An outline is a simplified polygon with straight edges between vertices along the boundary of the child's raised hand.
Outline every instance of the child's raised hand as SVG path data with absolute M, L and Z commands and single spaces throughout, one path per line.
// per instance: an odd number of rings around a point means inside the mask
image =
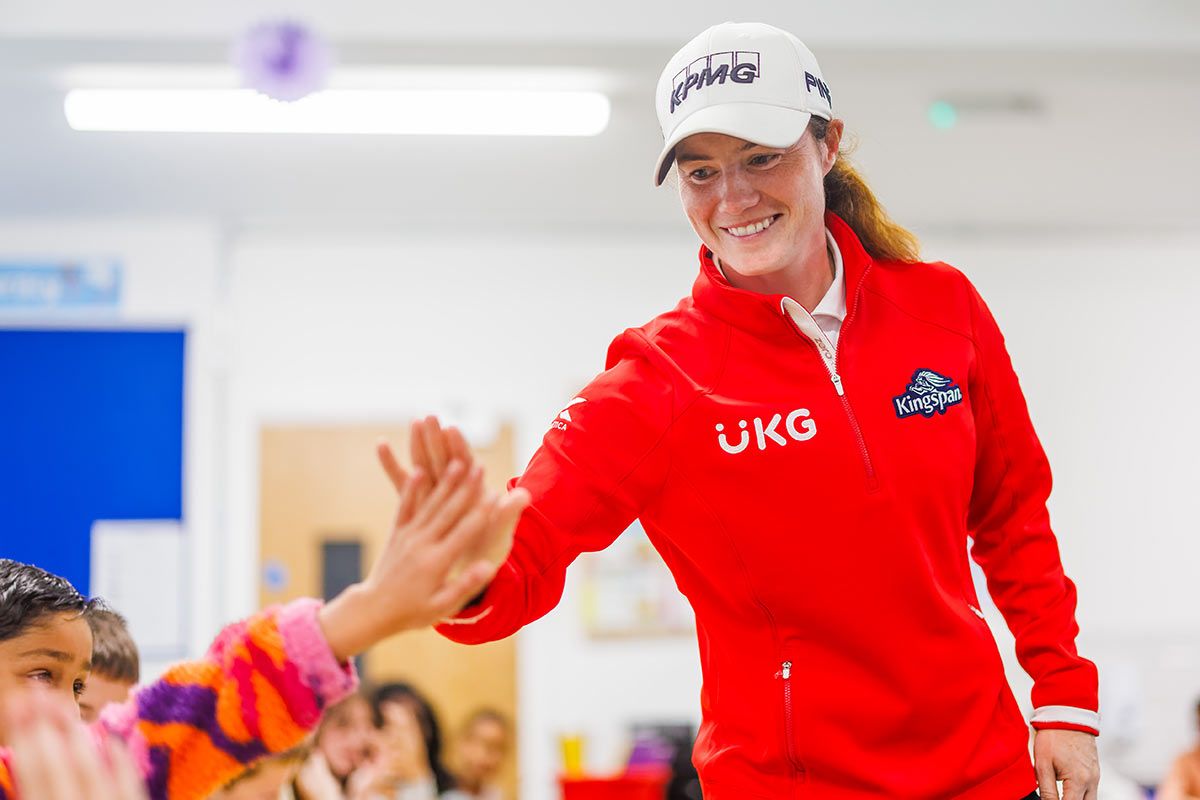
M 106 757 L 102 758 L 88 729 L 80 722 L 77 709 L 44 691 L 31 691 L 5 698 L 3 711 L 11 745 L 13 769 L 19 796 L 31 800 L 146 800 L 145 788 L 129 756 L 115 739 L 108 739 Z
M 429 477 L 431 484 L 436 485 L 445 475 L 448 464 L 457 461 L 475 466 L 478 462 L 461 432 L 455 427 L 442 428 L 436 417 L 431 416 L 413 423 L 411 434 L 411 457 L 416 469 Z M 522 489 L 514 489 L 502 494 L 493 494 L 495 504 L 487 524 L 490 534 L 477 549 L 466 552 L 458 569 L 465 569 L 467 565 L 476 561 L 486 561 L 501 564 L 507 559 L 519 518 L 529 503 L 528 493 Z M 401 494 L 412 479 L 401 466 L 389 445 L 382 443 L 376 448 L 380 463 L 396 491 Z
M 386 545 L 366 579 L 342 592 L 322 609 L 318 619 L 335 656 L 341 661 L 398 632 L 428 625 L 453 614 L 488 584 L 501 562 L 483 557 L 505 533 L 494 531 L 489 523 L 496 518 L 498 501 L 483 492 L 481 466 L 469 467 L 458 459 L 450 460 L 435 487 L 420 467 L 407 477 L 401 492 L 395 524 Z M 508 504 L 508 516 L 520 502 L 522 494 Z

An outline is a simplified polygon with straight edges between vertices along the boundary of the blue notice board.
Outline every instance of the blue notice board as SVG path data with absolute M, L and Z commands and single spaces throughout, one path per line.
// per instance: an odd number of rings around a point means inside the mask
M 33 563 L 69 579 L 81 592 L 89 592 L 91 524 L 98 519 L 181 519 L 185 331 L 25 330 L 0 329 L 0 556 Z

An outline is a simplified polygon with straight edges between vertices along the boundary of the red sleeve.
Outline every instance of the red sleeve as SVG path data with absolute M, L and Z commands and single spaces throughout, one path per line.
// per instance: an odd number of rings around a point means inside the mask
M 582 552 L 602 550 L 624 531 L 656 494 L 665 477 L 669 456 L 665 441 L 673 416 L 675 393 L 670 381 L 642 355 L 652 347 L 636 330 L 619 337 L 610 351 L 610 368 L 596 378 L 557 416 L 522 476 L 511 483 L 529 490 L 533 501 L 518 523 L 512 552 L 479 602 L 436 629 L 451 640 L 472 644 L 505 638 L 550 611 L 561 599 L 567 566 Z
M 969 288 L 973 335 L 977 357 L 970 376 L 970 397 L 977 430 L 977 455 L 968 525 L 974 542 L 970 553 L 984 571 L 989 591 L 1015 637 L 1017 659 L 1033 680 L 1034 728 L 1053 727 L 1099 732 L 1097 673 L 1094 664 L 1078 655 L 1075 643 L 1077 634 L 1075 585 L 1064 574 L 1057 542 L 1050 525 L 1047 502 L 1052 485 L 1048 460 L 1034 430 L 1020 386 L 996 322 L 973 286 Z

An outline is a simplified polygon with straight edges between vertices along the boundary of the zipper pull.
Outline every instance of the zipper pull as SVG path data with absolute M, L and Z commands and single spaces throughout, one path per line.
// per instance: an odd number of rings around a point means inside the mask
M 845 396 L 841 377 L 836 373 L 832 373 L 831 380 L 839 397 Z
M 784 680 L 789 680 L 791 675 L 792 661 L 786 661 L 782 663 L 782 669 L 776 674 L 776 678 L 780 678 Z

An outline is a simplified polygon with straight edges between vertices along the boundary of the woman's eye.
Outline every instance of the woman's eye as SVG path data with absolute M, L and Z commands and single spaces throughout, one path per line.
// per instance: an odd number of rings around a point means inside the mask
M 757 154 L 750 159 L 750 164 L 753 166 L 767 166 L 773 163 L 779 159 L 780 154 L 776 153 L 769 154 Z
M 81 696 L 84 691 L 86 687 L 86 683 L 81 680 L 76 680 L 73 687 L 75 696 L 77 697 Z
M 706 180 L 712 176 L 713 172 L 710 168 L 705 168 L 701 167 L 691 171 L 688 174 L 689 179 L 695 181 L 702 181 Z
M 33 680 L 46 683 L 54 683 L 54 677 L 48 670 L 39 670 L 34 672 L 29 673 L 28 677 Z

